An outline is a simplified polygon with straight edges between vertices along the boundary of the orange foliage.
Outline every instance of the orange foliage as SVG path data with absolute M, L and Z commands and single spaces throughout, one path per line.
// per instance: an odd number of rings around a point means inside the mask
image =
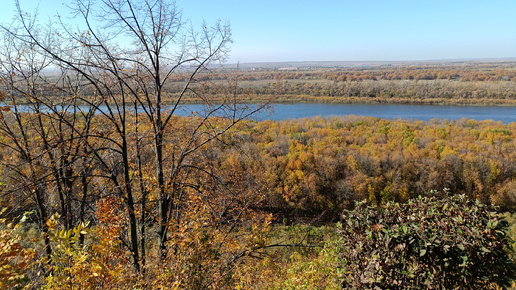
M 35 253 L 34 249 L 24 247 L 21 243 L 22 241 L 22 236 L 18 233 L 17 233 L 21 225 L 20 223 L 14 225 L 11 223 L 6 223 L 5 219 L 1 219 L 0 224 L 3 228 L 0 231 L 0 288 L 5 289 L 13 289 L 21 288 L 28 283 L 27 271 L 31 266 L 35 265 Z

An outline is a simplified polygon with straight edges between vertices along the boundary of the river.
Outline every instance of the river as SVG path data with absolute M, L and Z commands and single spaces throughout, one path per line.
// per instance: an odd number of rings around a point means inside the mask
M 252 116 L 251 118 L 259 121 L 269 119 L 278 121 L 283 120 L 319 116 L 324 117 L 354 115 L 361 116 L 369 116 L 387 119 L 394 119 L 417 120 L 428 121 L 432 119 L 437 119 L 458 120 L 463 118 L 474 119 L 478 121 L 487 120 L 501 121 L 504 123 L 516 122 L 516 107 L 484 106 L 456 106 L 422 105 L 386 104 L 336 104 L 314 103 L 298 103 L 296 104 L 278 104 L 272 105 L 270 110 L 264 110 Z M 190 115 L 193 112 L 199 112 L 198 116 L 204 114 L 202 113 L 204 106 L 199 104 L 182 105 L 175 113 L 182 116 Z M 32 111 L 29 106 L 20 106 L 19 109 L 26 112 Z M 238 105 L 244 107 L 256 108 L 256 105 Z M 222 111 L 214 115 L 225 115 Z M 100 110 L 104 109 L 104 106 L 100 106 Z M 83 110 L 87 110 L 87 107 L 82 107 Z
M 502 121 L 504 123 L 516 122 L 516 107 L 482 106 L 450 106 L 428 105 L 379 104 L 332 104 L 310 103 L 300 103 L 296 104 L 277 104 L 272 106 L 272 111 L 265 111 L 257 114 L 252 118 L 260 121 L 265 119 L 278 120 L 319 116 L 324 117 L 353 115 L 362 116 L 369 116 L 390 119 L 420 120 L 427 121 L 434 119 L 458 120 L 465 117 L 469 119 Z M 201 105 L 187 105 L 188 109 L 182 111 L 196 111 L 202 109 Z

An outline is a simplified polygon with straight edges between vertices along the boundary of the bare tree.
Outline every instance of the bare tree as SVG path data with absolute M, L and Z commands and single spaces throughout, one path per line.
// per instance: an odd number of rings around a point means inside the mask
M 38 121 L 43 144 L 54 176 L 62 205 L 59 211 L 70 220 L 65 221 L 67 227 L 72 227 L 75 219 L 69 218 L 71 210 L 70 200 L 81 199 L 79 218 L 84 219 L 84 209 L 88 204 L 89 180 L 101 178 L 106 186 L 96 194 L 99 198 L 114 193 L 123 199 L 128 220 L 128 238 L 120 237 L 130 250 L 135 271 L 140 271 L 145 263 L 146 224 L 149 219 L 147 212 L 158 211 L 155 216 L 160 260 L 166 256 L 170 229 L 174 230 L 181 222 L 187 188 L 203 191 L 190 181 L 193 171 L 208 173 L 205 169 L 195 165 L 196 153 L 208 143 L 217 140 L 240 121 L 262 107 L 258 106 L 250 111 L 237 104 L 235 96 L 222 91 L 223 98 L 214 102 L 201 93 L 202 84 L 198 76 L 209 73 L 214 64 L 226 59 L 231 38 L 230 26 L 219 21 L 212 26 L 203 23 L 199 32 L 183 19 L 175 3 L 164 0 L 102 0 L 96 5 L 87 0 L 78 0 L 70 4 L 73 18 L 83 20 L 80 27 L 67 24 L 64 17 L 59 17 L 59 23 L 37 28 L 34 21 L 27 18 L 18 2 L 19 28 L 4 27 L 5 35 L 15 43 L 20 43 L 31 48 L 34 60 L 41 61 L 57 73 L 55 82 L 42 72 L 42 68 L 30 68 L 40 79 L 34 87 L 40 89 L 43 82 L 62 95 L 60 100 L 55 93 L 45 97 L 35 92 L 30 96 L 37 106 L 44 100 L 49 120 L 56 120 L 57 131 L 50 137 L 44 130 L 48 123 Z M 194 126 L 177 126 L 175 117 L 186 98 L 196 98 L 204 103 L 206 109 L 196 114 Z M 143 165 L 153 163 L 154 171 L 149 181 L 143 179 Z M 42 225 L 48 217 L 47 206 L 40 204 Z M 152 145 L 153 158 L 145 157 L 145 144 Z M 74 187 L 74 183 L 80 183 L 81 194 L 66 193 Z M 18 95 L 14 92 L 8 92 L 17 111 Z M 108 123 L 108 129 L 96 127 L 95 122 Z M 8 134 L 12 134 L 9 123 L 4 121 L 3 125 Z M 213 116 L 222 116 L 224 121 L 214 124 Z M 31 112 L 41 115 L 42 109 L 36 106 Z M 61 151 L 60 158 L 52 154 L 58 147 Z M 8 80 L 9 87 L 14 90 L 14 80 Z M 26 156 L 30 160 L 38 160 L 39 156 Z M 44 199 L 46 193 L 42 192 L 36 199 Z M 171 87 L 181 87 L 174 92 Z M 15 118 L 21 114 L 15 111 Z M 157 198 L 151 198 L 151 191 Z
M 77 111 L 78 107 L 70 96 L 76 95 L 79 89 L 77 80 L 72 78 L 64 71 L 50 76 L 44 71 L 52 65 L 52 60 L 44 55 L 31 41 L 21 41 L 10 34 L 4 34 L 3 47 L 0 53 L 0 83 L 2 87 L 3 101 L 9 103 L 4 108 L 0 124 L 0 134 L 3 138 L 0 143 L 11 158 L 5 159 L 3 166 L 11 173 L 6 176 L 9 186 L 4 195 L 17 199 L 30 196 L 36 206 L 39 222 L 44 233 L 47 253 L 50 256 L 51 250 L 47 234 L 46 221 L 51 213 L 56 211 L 60 213 L 64 227 L 69 230 L 74 224 L 85 220 L 89 196 L 88 179 L 91 169 L 83 164 L 90 163 L 85 144 L 90 127 L 92 114 Z M 27 27 L 35 27 L 35 22 L 27 22 Z

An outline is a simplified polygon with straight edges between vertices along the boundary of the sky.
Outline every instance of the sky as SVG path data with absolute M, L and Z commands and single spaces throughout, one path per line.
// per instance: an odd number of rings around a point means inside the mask
M 182 9 L 184 18 L 199 26 L 204 19 L 208 24 L 221 20 L 230 22 L 233 39 L 229 63 L 300 61 L 395 61 L 516 57 L 516 0 L 374 0 L 189 0 L 177 0 L 177 6 Z M 57 12 L 66 16 L 66 7 L 63 0 L 20 0 L 22 8 L 32 12 L 38 3 L 40 18 L 49 17 Z M 14 0 L 0 0 L 5 3 L 0 11 L 0 22 L 11 20 L 15 10 Z

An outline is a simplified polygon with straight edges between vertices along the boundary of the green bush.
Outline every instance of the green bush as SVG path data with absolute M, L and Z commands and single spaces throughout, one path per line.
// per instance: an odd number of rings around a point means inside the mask
M 516 272 L 507 251 L 512 251 L 511 240 L 507 233 L 508 223 L 490 206 L 484 205 L 477 201 L 468 201 L 462 195 L 445 198 L 420 198 L 411 200 L 405 204 L 390 202 L 379 207 L 373 207 L 363 203 L 357 203 L 355 209 L 344 213 L 342 226 L 340 230 L 343 255 L 340 266 L 344 269 L 342 284 L 343 288 L 370 289 L 484 289 L 497 286 L 508 287 Z

